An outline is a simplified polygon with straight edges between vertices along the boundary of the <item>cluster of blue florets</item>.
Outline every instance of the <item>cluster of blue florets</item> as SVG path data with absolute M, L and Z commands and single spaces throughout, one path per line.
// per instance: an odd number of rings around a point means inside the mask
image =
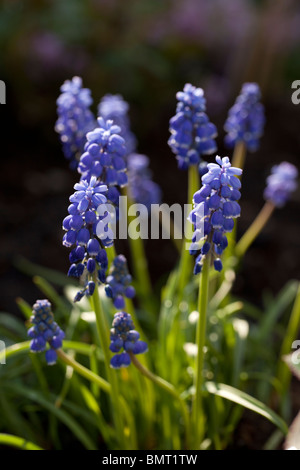
M 131 316 L 127 313 L 122 311 L 115 314 L 110 335 L 111 342 L 110 345 L 110 350 L 115 354 L 110 361 L 111 367 L 116 368 L 126 367 L 130 365 L 131 361 L 129 353 L 136 354 L 140 354 L 146 352 L 148 349 L 147 343 L 139 340 L 140 335 L 135 329 Z M 124 351 L 120 353 L 123 348 Z
M 159 204 L 161 201 L 161 190 L 157 183 L 152 181 L 151 174 L 149 167 L 149 158 L 143 154 L 129 154 L 127 159 L 128 173 L 129 180 L 130 194 L 134 202 L 141 204 L 147 207 L 148 211 L 150 210 L 152 204 Z
M 75 169 L 77 167 L 80 156 L 83 152 L 86 141 L 86 133 L 92 130 L 96 126 L 94 115 L 89 109 L 92 102 L 91 94 L 90 90 L 86 88 L 82 88 L 82 79 L 74 76 L 72 80 L 67 80 L 61 87 L 61 94 L 57 100 L 57 106 L 58 118 L 54 129 L 60 134 L 60 138 L 63 145 L 63 151 L 65 156 L 70 162 L 70 166 Z
M 193 198 L 194 208 L 190 214 L 189 219 L 194 225 L 194 233 L 190 250 L 191 255 L 198 254 L 195 263 L 194 273 L 198 274 L 202 268 L 204 257 L 210 253 L 214 259 L 214 268 L 218 271 L 222 271 L 222 264 L 220 256 L 228 244 L 226 233 L 232 231 L 234 226 L 234 218 L 240 217 L 240 207 L 237 201 L 241 198 L 240 190 L 241 184 L 238 176 L 242 174 L 242 170 L 238 168 L 232 167 L 228 157 L 220 158 L 222 157 L 216 156 L 216 163 L 207 164 L 208 171 L 202 178 L 203 185 L 200 190 L 195 193 Z
M 33 326 L 28 331 L 28 336 L 32 339 L 30 345 L 30 351 L 36 353 L 45 351 L 47 344 L 51 347 L 45 353 L 46 361 L 48 365 L 56 364 L 57 356 L 56 350 L 62 347 L 62 342 L 65 336 L 65 334 L 60 328 L 54 320 L 53 314 L 51 310 L 51 305 L 49 301 L 45 299 L 46 300 L 37 300 L 33 307 L 32 316 L 30 320 Z
M 259 86 L 255 83 L 245 83 L 242 88 L 241 92 L 232 108 L 230 110 L 224 128 L 227 133 L 225 140 L 225 144 L 230 148 L 234 147 L 237 142 L 244 142 L 244 143 L 249 151 L 256 151 L 259 146 L 259 140 L 263 132 L 265 122 L 264 109 L 263 105 L 259 101 L 261 97 Z
M 105 290 L 107 296 L 113 300 L 114 305 L 117 309 L 121 309 L 125 307 L 125 302 L 124 297 L 131 298 L 135 297 L 135 291 L 134 287 L 130 285 L 132 281 L 132 276 L 129 274 L 126 257 L 122 255 L 119 255 L 115 257 L 109 274 L 106 279 L 106 283 Z
M 118 94 L 117 95 L 107 94 L 101 100 L 98 106 L 98 115 L 102 117 L 105 120 L 112 120 L 115 125 L 119 126 L 121 130 L 120 135 L 124 138 L 125 142 L 126 149 L 126 153 L 129 154 L 135 151 L 136 147 L 136 139 L 134 135 L 130 129 L 130 122 L 128 114 L 129 107 L 128 103 L 124 100 L 122 96 Z
M 292 164 L 288 162 L 282 162 L 281 164 L 273 166 L 271 170 L 271 174 L 267 177 L 267 185 L 264 192 L 264 196 L 266 200 L 271 202 L 277 207 L 283 207 L 290 197 L 291 193 L 296 190 L 297 186 L 298 171 L 296 167 Z
M 63 220 L 63 228 L 66 232 L 63 238 L 63 245 L 73 248 L 69 257 L 71 264 L 68 275 L 79 278 L 82 277 L 84 288 L 78 292 L 74 301 L 78 301 L 85 295 L 92 295 L 95 288 L 95 278 L 100 282 L 104 283 L 108 264 L 107 255 L 104 247 L 113 245 L 113 239 L 108 226 L 111 218 L 105 204 L 107 200 L 105 194 L 107 191 L 107 186 L 102 184 L 97 181 L 96 177 L 92 177 L 89 183 L 84 180 L 74 185 L 75 192 L 70 198 L 71 203 L 68 208 L 69 215 Z
M 94 176 L 108 186 L 118 186 L 122 187 L 126 185 L 128 181 L 126 171 L 127 171 L 125 157 L 126 153 L 125 140 L 119 135 L 121 130 L 119 126 L 114 125 L 113 121 L 106 121 L 101 117 L 97 118 L 98 126 L 92 131 L 87 133 L 87 141 L 84 153 L 81 155 L 78 170 L 81 175 L 81 179 L 89 181 L 93 175 Z
M 210 122 L 208 117 L 205 112 L 206 108 L 206 102 L 203 90 L 195 87 L 190 84 L 186 84 L 183 91 L 176 94 L 178 101 L 175 116 L 170 119 L 170 129 L 171 135 L 168 142 L 170 147 L 175 154 L 178 161 L 178 165 L 180 169 L 187 169 L 190 165 L 199 164 L 201 160 L 202 155 L 206 155 L 214 153 L 217 148 L 215 140 L 217 133 L 215 125 Z

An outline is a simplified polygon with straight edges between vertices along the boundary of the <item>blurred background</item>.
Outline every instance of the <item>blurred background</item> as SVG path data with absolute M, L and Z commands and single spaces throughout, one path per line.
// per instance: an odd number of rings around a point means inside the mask
M 1 106 L 1 178 L 0 309 L 18 314 L 15 297 L 22 296 L 31 304 L 41 296 L 29 277 L 20 270 L 20 255 L 34 263 L 65 272 L 69 269 L 68 250 L 61 245 L 62 234 L 61 222 L 67 213 L 68 198 L 78 177 L 69 167 L 63 155 L 58 136 L 54 131 L 56 116 L 56 102 L 61 84 L 75 75 L 82 76 L 84 85 L 92 90 L 94 113 L 100 100 L 105 93 L 119 93 L 129 102 L 131 126 L 139 142 L 138 151 L 149 156 L 154 179 L 162 188 L 164 203 L 186 202 L 186 174 L 178 170 L 175 158 L 167 144 L 169 119 L 175 114 L 176 101 L 175 94 L 188 82 L 203 88 L 207 99 L 207 113 L 218 128 L 218 154 L 232 156 L 223 146 L 224 133 L 223 128 L 227 113 L 245 81 L 256 81 L 261 86 L 267 121 L 259 152 L 248 155 L 243 181 L 242 216 L 239 222 L 239 234 L 243 233 L 262 206 L 265 181 L 272 165 L 287 160 L 299 167 L 300 143 L 300 106 L 291 104 L 292 82 L 300 78 L 300 6 L 298 0 L 113 0 L 2 0 L 0 10 L 0 79 L 6 82 L 7 104 Z M 268 289 L 275 293 L 291 278 L 300 278 L 299 190 L 285 209 L 275 211 L 275 216 L 248 253 L 235 286 L 235 292 L 260 305 L 263 290 Z M 176 253 L 170 241 L 148 241 L 146 245 L 152 277 L 157 286 L 176 262 Z M 126 244 L 117 246 L 120 252 L 127 252 Z

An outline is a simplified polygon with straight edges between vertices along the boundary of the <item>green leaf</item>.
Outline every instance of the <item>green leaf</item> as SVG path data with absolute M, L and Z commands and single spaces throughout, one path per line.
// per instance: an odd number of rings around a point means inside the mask
M 50 285 L 48 281 L 39 276 L 35 276 L 33 279 L 34 282 L 37 286 L 47 297 L 60 311 L 65 317 L 68 317 L 70 313 L 70 307 L 65 300 L 58 295 L 54 288 Z
M 30 346 L 31 341 L 26 341 L 24 342 L 18 343 L 8 347 L 5 351 L 0 351 L 0 363 L 5 358 L 7 359 L 13 356 L 20 354 L 29 352 Z M 88 356 L 95 352 L 95 346 L 84 343 L 72 341 L 64 340 L 63 344 L 64 350 L 70 349 L 75 351 L 80 354 Z M 103 361 L 103 352 L 98 348 L 96 348 L 96 353 L 99 360 Z
M 13 263 L 20 271 L 30 276 L 38 275 L 41 276 L 54 284 L 59 286 L 63 286 L 71 284 L 78 284 L 78 282 L 74 281 L 69 277 L 61 272 L 38 265 L 31 262 L 25 258 L 21 256 L 16 256 Z
M 0 444 L 18 448 L 22 450 L 45 450 L 35 444 L 20 437 L 12 435 L 1 433 L 0 434 Z
M 20 353 L 23 353 L 28 352 L 28 351 L 30 347 L 30 341 L 26 341 L 24 342 L 15 344 L 5 349 L 7 350 L 0 351 L 0 362 L 5 359 L 7 360 L 8 358 L 12 356 L 17 355 Z
M 16 400 L 16 396 L 9 396 L 5 393 L 3 380 L 1 381 L 0 406 L 2 422 L 5 423 L 5 430 L 14 433 L 18 433 L 22 432 L 23 437 L 27 440 L 35 440 L 36 436 L 25 418 L 22 414 L 22 405 L 20 405 L 20 400 Z
M 18 298 L 17 297 L 16 302 L 20 310 L 23 314 L 25 318 L 25 319 L 29 319 L 31 317 L 32 313 L 32 309 L 30 305 L 23 299 L 22 298 Z
M 17 394 L 25 397 L 29 400 L 37 403 L 54 415 L 63 423 L 64 423 L 83 445 L 87 450 L 98 450 L 94 443 L 86 432 L 67 412 L 57 408 L 49 400 L 45 399 L 41 393 L 37 391 L 26 388 L 22 386 L 18 385 L 9 384 L 4 387 Z
M 4 312 L 0 312 L 0 322 L 1 328 L 7 329 L 9 331 L 16 334 L 15 336 L 22 338 L 26 335 L 26 329 L 22 321 L 21 321 L 11 314 Z
M 242 391 L 228 385 L 218 383 L 210 382 L 205 382 L 205 389 L 210 393 L 216 395 L 233 402 L 257 413 L 263 416 L 271 422 L 276 426 L 286 435 L 288 431 L 287 425 L 286 424 L 281 417 L 280 417 L 272 410 L 263 403 L 253 397 Z
M 263 316 L 261 320 L 259 329 L 257 333 L 257 340 L 260 342 L 264 341 L 273 330 L 280 317 L 285 311 L 295 298 L 298 289 L 299 281 L 291 281 L 287 283 L 274 300 Z

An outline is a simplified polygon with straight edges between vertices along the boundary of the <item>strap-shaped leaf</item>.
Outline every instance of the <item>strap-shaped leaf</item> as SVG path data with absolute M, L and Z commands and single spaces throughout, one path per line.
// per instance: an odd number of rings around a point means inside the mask
M 44 450 L 35 444 L 23 438 L 16 436 L 8 434 L 1 433 L 0 436 L 0 443 L 1 445 L 5 445 L 17 448 L 23 450 Z
M 288 431 L 288 427 L 282 418 L 278 416 L 275 412 L 268 407 L 266 405 L 255 398 L 242 391 L 228 385 L 220 383 L 206 382 L 205 385 L 205 389 L 210 393 L 216 395 L 233 402 L 257 413 L 263 416 L 271 422 L 276 426 L 286 435 Z

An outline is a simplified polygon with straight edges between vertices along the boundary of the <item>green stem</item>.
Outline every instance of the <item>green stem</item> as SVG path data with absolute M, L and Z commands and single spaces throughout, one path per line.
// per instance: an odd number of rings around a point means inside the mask
M 246 157 L 246 147 L 244 142 L 242 141 L 238 141 L 240 142 L 237 142 L 234 148 L 234 151 L 232 161 L 232 166 L 242 169 L 244 168 L 245 161 Z
M 237 234 L 237 220 L 236 218 L 232 232 L 228 234 L 228 246 L 224 253 L 223 258 L 223 263 L 225 268 L 234 268 L 234 264 L 235 260 L 234 259 L 235 249 Z M 232 161 L 232 166 L 242 169 L 244 168 L 246 156 L 246 152 L 247 150 L 244 141 L 240 141 L 235 144 Z M 225 269 L 221 277 L 222 281 L 224 280 Z M 241 180 L 241 176 L 237 177 Z
M 273 213 L 275 206 L 271 201 L 267 201 L 258 215 L 251 225 L 236 245 L 235 252 L 238 258 L 242 258 L 250 246 L 266 224 L 270 218 Z
M 140 238 L 133 239 L 129 236 L 129 241 L 130 247 L 132 254 L 132 259 L 134 274 L 137 280 L 142 294 L 146 296 L 152 296 L 152 289 L 151 282 L 148 269 L 147 259 L 145 253 L 143 240 Z M 127 215 L 131 205 L 133 204 L 128 188 L 123 188 L 123 194 L 127 199 Z M 133 217 L 128 215 L 129 224 L 133 219 Z
M 161 205 L 159 211 L 154 210 L 151 214 L 152 216 L 152 214 L 158 219 L 163 231 L 164 231 L 169 234 L 170 234 L 170 238 L 173 243 L 174 246 L 179 254 L 181 253 L 182 247 L 182 240 L 181 238 L 177 238 L 177 234 L 181 237 L 181 233 L 179 234 L 179 231 L 174 221 L 169 215 L 164 208 L 164 205 Z
M 97 328 L 98 333 L 104 356 L 104 359 L 108 381 L 111 385 L 111 389 L 112 411 L 114 419 L 115 427 L 119 442 L 120 448 L 125 448 L 121 445 L 127 441 L 124 434 L 124 425 L 121 412 L 120 413 L 118 396 L 119 394 L 117 378 L 114 371 L 110 368 L 109 340 L 109 330 L 106 318 L 102 308 L 101 302 L 97 285 L 96 275 L 94 275 L 94 280 L 96 287 L 93 296 L 92 296 Z
M 111 386 L 108 382 L 85 367 L 77 362 L 77 361 L 67 354 L 60 348 L 57 352 L 58 357 L 66 364 L 70 366 L 78 373 L 83 377 L 95 384 L 101 389 L 107 393 L 111 394 Z
M 0 444 L 3 445 L 14 447 L 23 450 L 44 450 L 35 444 L 20 437 L 12 435 L 1 433 L 0 436 Z
M 110 395 L 112 395 L 113 391 L 111 384 L 93 372 L 77 362 L 77 361 L 70 356 L 65 353 L 61 348 L 57 352 L 58 357 L 67 365 L 71 366 L 77 373 L 91 382 Z M 136 442 L 137 438 L 136 437 L 135 424 L 130 410 L 127 404 L 124 399 L 121 395 L 117 395 L 118 409 L 122 411 L 129 427 L 131 435 L 132 445 L 132 449 L 135 449 L 137 446 Z M 126 442 L 125 448 L 121 448 L 124 450 L 128 447 Z
M 128 236 L 134 277 L 137 282 L 137 294 L 141 304 L 152 317 L 153 322 L 157 317 L 157 310 L 153 296 L 152 287 L 144 245 L 142 238 L 138 238 L 134 239 Z M 130 196 L 128 188 L 123 188 L 123 194 L 126 198 L 126 211 L 129 223 L 133 220 L 133 217 L 128 215 L 129 209 L 133 202 Z
M 133 269 L 134 275 L 137 281 L 138 287 L 142 295 L 146 298 L 150 298 L 152 295 L 152 289 L 151 282 L 148 269 L 148 265 L 144 247 L 143 239 L 139 238 L 134 239 L 129 237 L 129 242 L 131 250 L 132 256 Z
M 178 290 L 180 298 L 183 292 L 183 291 L 189 280 L 191 274 L 192 268 L 192 258 L 190 255 L 188 247 L 186 245 L 186 240 L 191 241 L 193 232 L 193 228 L 192 224 L 187 220 L 185 230 L 186 238 L 183 240 L 179 267 Z M 197 166 L 193 165 L 188 168 L 188 204 L 193 204 L 193 199 L 194 193 L 200 188 L 199 174 Z
M 277 378 L 282 388 L 283 395 L 286 395 L 290 384 L 291 376 L 291 372 L 289 368 L 286 363 L 282 360 L 283 356 L 290 354 L 292 348 L 292 344 L 297 338 L 299 333 L 300 323 L 300 282 L 297 293 L 297 294 L 291 314 L 282 346 L 280 353 L 280 358 L 281 360 L 278 367 Z
M 132 364 L 146 377 L 157 385 L 164 390 L 174 398 L 177 400 L 181 410 L 184 421 L 186 434 L 186 444 L 188 449 L 190 440 L 189 431 L 190 424 L 189 423 L 189 414 L 187 406 L 184 401 L 177 392 L 174 386 L 166 381 L 160 377 L 154 374 L 148 369 L 143 366 L 138 360 L 134 354 L 130 352 L 130 356 Z
M 195 377 L 194 381 L 195 387 L 195 394 L 192 409 L 192 420 L 194 427 L 196 449 L 200 446 L 203 433 L 204 422 L 202 389 L 203 381 L 204 355 L 206 325 L 206 321 L 208 301 L 209 272 L 210 268 L 210 257 L 205 258 L 200 276 L 199 285 L 198 307 L 199 317 L 197 324 L 196 335 L 196 343 L 198 348 L 198 352 L 196 357 L 195 372 Z
M 111 246 L 106 248 L 106 251 L 108 259 L 109 267 L 112 266 L 113 261 L 116 256 L 116 252 L 115 247 L 114 245 Z
M 147 342 L 148 340 L 143 330 L 137 317 L 134 305 L 132 299 L 126 298 L 125 299 L 125 304 L 126 312 L 130 314 L 132 318 L 136 330 L 140 333 L 141 337 L 141 339 Z

